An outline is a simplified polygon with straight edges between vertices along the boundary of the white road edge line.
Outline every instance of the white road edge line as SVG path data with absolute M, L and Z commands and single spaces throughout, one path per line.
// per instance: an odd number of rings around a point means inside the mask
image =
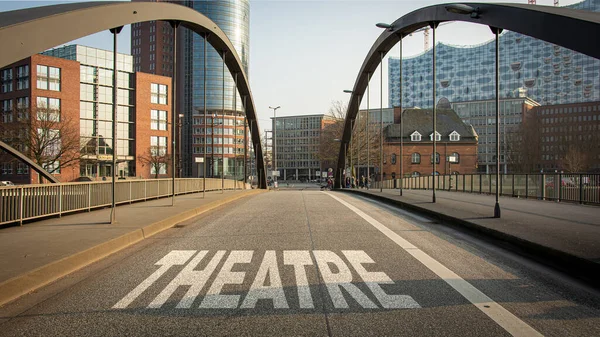
M 480 310 L 513 336 L 544 336 L 529 325 L 517 317 L 465 280 L 399 235 L 362 211 L 345 201 L 327 192 L 323 192 L 339 202 L 357 214 L 393 241 L 420 262 L 437 275 Z

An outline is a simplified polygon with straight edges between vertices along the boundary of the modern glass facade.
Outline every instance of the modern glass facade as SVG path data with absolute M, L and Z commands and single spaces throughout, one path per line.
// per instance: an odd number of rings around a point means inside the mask
M 223 108 L 228 116 L 237 115 L 243 111 L 243 103 L 235 88 L 234 79 L 227 68 L 223 71 L 223 60 L 219 51 L 215 51 L 209 43 L 206 47 L 207 53 L 207 70 L 204 74 L 204 37 L 187 30 L 183 30 L 181 48 L 183 63 L 181 75 L 183 79 L 183 100 L 180 106 L 188 127 L 184 127 L 182 141 L 184 157 L 184 176 L 198 176 L 198 172 L 193 172 L 195 166 L 193 156 L 202 151 L 199 139 L 205 136 L 193 132 L 192 128 L 194 116 L 202 116 L 204 112 L 204 76 L 206 75 L 207 116 L 222 115 Z M 194 9 L 213 20 L 228 36 L 241 60 L 244 70 L 248 76 L 249 50 L 249 26 L 250 6 L 248 0 L 229 0 L 227 1 L 186 1 L 185 5 Z M 229 167 L 233 167 L 233 156 L 225 159 L 225 168 L 226 172 L 230 171 Z M 236 95 L 236 106 L 234 110 L 234 95 Z M 223 73 L 225 82 L 223 88 Z
M 113 52 L 79 45 L 68 45 L 43 52 L 43 55 L 51 56 L 80 62 L 80 128 L 81 144 L 84 152 L 80 169 L 83 176 L 111 176 L 113 150 L 112 145 L 113 61 Z M 118 71 L 117 84 L 118 90 L 117 123 L 117 157 L 119 161 L 117 175 L 122 176 L 129 176 L 135 166 L 134 153 L 134 104 L 135 99 L 134 86 L 133 59 L 131 55 L 117 54 L 117 67 Z
M 500 98 L 513 98 L 525 95 L 544 105 L 595 101 L 600 100 L 600 60 L 518 33 L 507 31 L 500 35 Z M 461 47 L 438 43 L 436 47 L 436 92 L 437 100 L 445 98 L 451 102 L 472 101 L 493 99 L 495 94 L 495 41 L 493 39 L 480 45 Z M 402 59 L 403 80 L 402 85 L 402 106 L 428 108 L 432 107 L 432 49 L 417 56 Z M 399 86 L 399 58 L 390 57 L 388 73 L 389 83 L 389 106 L 396 106 L 400 105 Z M 600 12 L 600 0 L 586 0 L 566 7 L 576 9 Z

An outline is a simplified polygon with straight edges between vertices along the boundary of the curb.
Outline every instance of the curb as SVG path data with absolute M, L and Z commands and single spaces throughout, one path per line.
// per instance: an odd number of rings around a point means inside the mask
M 148 225 L 85 250 L 33 270 L 0 283 L 0 307 L 24 295 L 42 287 L 56 280 L 104 258 L 169 228 L 177 224 L 214 209 L 227 203 L 246 197 L 265 192 L 257 189 L 206 204 Z
M 560 270 L 570 275 L 578 278 L 597 288 L 597 277 L 600 273 L 600 264 L 571 254 L 533 242 L 471 222 L 418 206 L 383 196 L 358 191 L 342 189 L 343 192 L 360 195 L 375 200 L 404 209 L 420 213 L 444 222 L 458 229 L 467 230 L 489 241 L 493 240 L 495 244 L 503 246 L 510 246 L 511 252 L 531 258 L 541 263 Z

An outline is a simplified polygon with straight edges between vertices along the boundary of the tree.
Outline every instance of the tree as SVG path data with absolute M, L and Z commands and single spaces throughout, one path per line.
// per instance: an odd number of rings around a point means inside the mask
M 328 111 L 327 116 L 332 118 L 330 118 L 325 121 L 325 125 L 321 131 L 319 141 L 319 146 L 315 155 L 321 163 L 321 167 L 325 169 L 331 167 L 336 167 L 341 143 L 340 141 L 342 137 L 347 106 L 342 101 L 333 101 L 331 106 Z
M 0 133 L 7 143 L 23 153 L 50 173 L 59 174 L 60 170 L 77 165 L 81 157 L 79 130 L 79 123 L 64 115 L 57 109 L 47 106 L 37 107 L 35 112 L 28 108 L 18 109 L 5 114 L 4 122 L 0 124 Z
M 140 157 L 140 161 L 144 164 L 150 166 L 151 172 L 154 172 L 155 178 L 157 180 L 160 174 L 166 174 L 169 163 L 170 164 L 171 160 L 170 156 L 167 154 L 166 147 L 158 147 L 150 146 L 145 154 Z M 160 173 L 162 168 L 164 173 Z

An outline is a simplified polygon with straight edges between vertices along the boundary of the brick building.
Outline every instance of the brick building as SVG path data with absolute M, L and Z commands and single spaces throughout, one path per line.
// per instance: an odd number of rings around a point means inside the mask
M 600 101 L 591 102 L 555 105 L 549 105 L 534 107 L 529 117 L 525 119 L 520 137 L 521 142 L 527 142 L 529 152 L 522 155 L 523 165 L 530 161 L 530 170 L 540 171 L 589 172 L 600 171 Z
M 36 157 L 52 158 L 56 160 L 41 159 L 46 169 L 62 181 L 71 181 L 79 177 L 79 162 L 76 158 L 79 140 L 79 62 L 40 55 L 33 55 L 0 70 L 0 110 L 1 114 L 0 125 L 1 138 L 7 143 L 32 158 Z M 3 152 L 0 156 L 0 180 L 8 180 L 18 184 L 38 183 L 39 176 L 25 164 Z M 61 142 L 65 145 L 71 143 L 65 153 L 59 153 L 64 149 L 58 148 Z M 58 132 L 63 132 L 63 139 L 59 139 Z
M 403 172 L 405 176 L 431 175 L 433 171 L 433 142 L 432 111 L 428 109 L 405 109 L 400 119 L 400 109 L 395 107 L 394 116 L 394 124 L 384 127 L 383 172 L 384 180 L 400 177 L 400 140 L 402 140 L 404 149 L 402 157 L 403 163 Z M 437 109 L 436 174 L 450 174 L 455 173 L 464 174 L 475 173 L 477 169 L 477 134 L 471 125 L 465 124 L 453 110 L 447 109 Z M 401 137 L 401 120 L 404 125 L 402 138 Z M 454 163 L 449 160 L 450 156 L 455 158 Z M 373 180 L 379 179 L 375 176 Z
M 1 79 L 0 100 L 2 139 L 30 157 L 35 157 L 34 153 L 16 138 L 18 134 L 5 133 L 23 121 L 22 112 L 30 110 L 27 128 L 39 131 L 42 121 L 50 136 L 60 135 L 54 143 L 46 146 L 54 151 L 73 149 L 52 163 L 47 163 L 48 170 L 64 183 L 84 177 L 99 180 L 112 175 L 112 161 L 114 152 L 112 148 L 113 82 L 113 52 L 77 45 L 70 45 L 46 51 L 43 55 L 35 55 L 0 70 Z M 162 76 L 134 72 L 131 55 L 117 54 L 118 77 L 117 82 L 117 175 L 121 177 L 151 178 L 157 176 L 170 177 L 171 137 L 171 78 Z M 18 184 L 37 183 L 37 175 L 24 164 L 4 153 L 0 162 L 0 180 L 8 180 Z M 39 138 L 40 132 L 30 132 L 27 144 Z M 41 111 L 52 118 L 40 118 Z

